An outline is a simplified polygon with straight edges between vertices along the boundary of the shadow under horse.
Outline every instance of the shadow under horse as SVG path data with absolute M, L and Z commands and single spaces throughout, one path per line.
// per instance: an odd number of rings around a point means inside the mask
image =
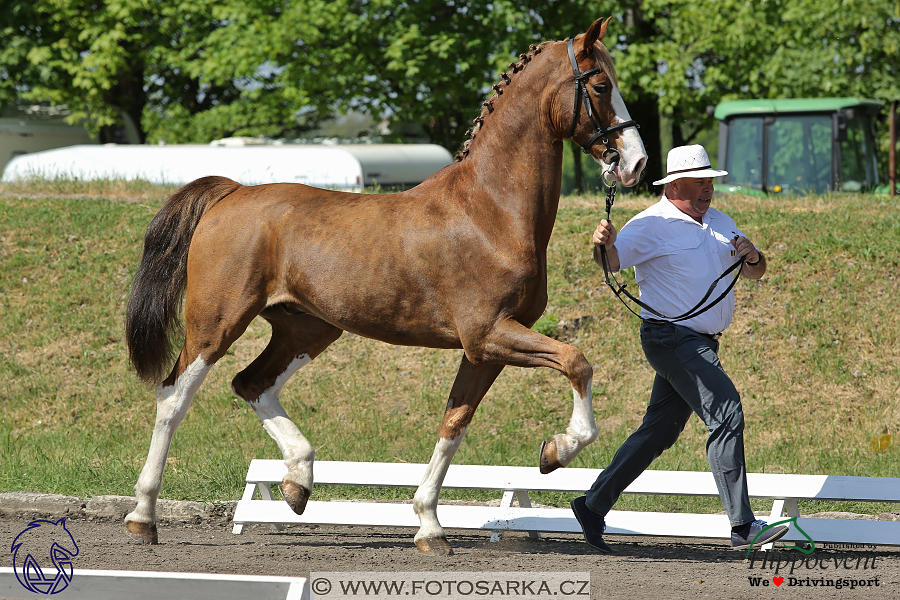
M 144 543 L 158 543 L 156 505 L 171 439 L 208 372 L 259 314 L 272 325 L 271 339 L 260 355 L 233 379 L 232 390 L 252 407 L 283 454 L 288 471 L 281 486 L 283 498 L 300 515 L 312 491 L 314 449 L 287 414 L 279 401 L 281 388 L 296 371 L 311 362 L 345 331 L 392 344 L 464 350 L 432 457 L 412 503 L 421 523 L 414 540 L 421 553 L 453 553 L 435 513 L 442 481 L 479 404 L 505 365 L 555 368 L 571 382 L 575 405 L 567 431 L 553 436 L 541 447 L 539 462 L 542 473 L 568 465 L 580 451 L 598 437 L 591 400 L 592 367 L 577 348 L 530 330 L 547 306 L 547 250 L 558 208 L 564 139 L 572 139 L 626 187 L 636 184 L 647 159 L 642 141 L 622 99 L 610 55 L 602 43 L 609 20 L 600 19 L 575 39 L 532 46 L 494 88 L 455 162 L 411 190 L 391 195 L 366 195 L 325 190 L 297 184 L 242 185 L 225 177 L 206 177 L 185 185 L 168 199 L 148 228 L 126 315 L 126 337 L 131 361 L 139 376 L 156 386 L 157 415 L 148 456 L 135 487 L 137 507 L 124 519 L 128 533 Z M 178 355 L 172 341 L 183 329 L 184 343 Z M 184 325 L 178 315 L 184 301 Z

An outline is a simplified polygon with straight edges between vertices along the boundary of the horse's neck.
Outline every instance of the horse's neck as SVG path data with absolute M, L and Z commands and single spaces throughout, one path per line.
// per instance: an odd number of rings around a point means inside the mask
M 546 246 L 551 233 L 559 203 L 563 143 L 553 132 L 549 119 L 541 105 L 542 91 L 537 83 L 538 77 L 526 77 L 527 72 L 516 74 L 511 86 L 503 86 L 504 94 L 493 99 L 494 111 L 485 117 L 483 126 L 473 141 L 466 161 L 471 161 L 475 185 L 486 193 L 499 209 L 512 216 L 524 230 L 533 231 L 539 244 Z

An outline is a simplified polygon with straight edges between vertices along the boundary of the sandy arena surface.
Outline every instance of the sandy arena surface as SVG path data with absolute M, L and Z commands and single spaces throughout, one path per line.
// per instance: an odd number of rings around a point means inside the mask
M 800 568 L 793 574 L 756 563 L 752 569 L 743 552 L 733 550 L 723 541 L 609 536 L 618 554 L 599 555 L 575 535 L 545 533 L 541 539 L 532 539 L 525 533 L 506 533 L 500 542 L 490 542 L 490 532 L 448 531 L 455 554 L 446 558 L 420 555 L 413 544 L 414 529 L 382 529 L 358 527 L 290 526 L 279 532 L 268 526 L 248 526 L 242 535 L 233 535 L 229 516 L 160 521 L 158 546 L 142 546 L 129 540 L 119 518 L 76 516 L 67 518 L 67 527 L 81 550 L 74 562 L 76 569 L 144 570 L 309 577 L 310 572 L 360 571 L 371 572 L 513 572 L 531 575 L 560 572 L 590 572 L 590 598 L 666 600 L 704 598 L 722 599 L 837 598 L 900 599 L 900 553 L 894 546 L 865 549 L 828 548 L 816 550 L 820 562 L 813 568 Z M 31 520 L 47 515 L 15 514 L 0 514 L 0 541 L 5 550 L 0 566 L 13 566 L 10 544 Z M 863 588 L 791 586 L 791 577 L 808 581 L 849 579 L 878 583 Z M 835 569 L 834 563 L 856 564 L 860 554 L 870 555 L 875 568 Z M 769 581 L 768 586 L 751 586 L 750 576 Z M 772 578 L 784 576 L 783 582 L 776 587 Z

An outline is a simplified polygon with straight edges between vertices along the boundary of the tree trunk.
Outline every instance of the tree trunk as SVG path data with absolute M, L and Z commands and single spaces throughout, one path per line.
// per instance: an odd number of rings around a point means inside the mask
M 129 68 L 119 71 L 115 85 L 106 92 L 106 100 L 108 104 L 119 109 L 130 118 L 137 130 L 138 144 L 146 142 L 146 133 L 142 125 L 142 113 L 147 101 L 146 93 L 144 89 L 144 65 L 139 59 L 139 50 L 135 49 L 129 53 L 135 62 L 129 64 Z M 128 140 L 123 133 L 123 129 L 128 127 L 127 122 L 121 125 L 101 127 L 100 138 L 101 143 L 127 143 L 135 140 Z
M 647 191 L 654 193 L 662 190 L 661 186 L 652 186 L 652 182 L 661 179 L 665 170 L 665 159 L 661 154 L 659 107 L 657 99 L 654 95 L 646 94 L 626 102 L 630 115 L 640 126 L 639 132 L 648 156 L 648 161 L 643 173 L 641 182 L 635 187 L 635 191 Z
M 681 111 L 676 107 L 673 112 L 672 121 L 672 143 L 673 147 L 677 147 L 685 145 L 687 144 L 682 128 L 682 124 L 684 120 Z

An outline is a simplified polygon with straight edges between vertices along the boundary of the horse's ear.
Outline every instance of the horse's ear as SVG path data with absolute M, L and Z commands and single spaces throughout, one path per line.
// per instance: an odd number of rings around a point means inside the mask
M 585 58 L 593 52 L 593 48 L 596 42 L 604 39 L 607 29 L 608 24 L 612 17 L 605 19 L 598 19 L 591 25 L 581 41 L 582 43 L 579 54 L 579 58 Z

